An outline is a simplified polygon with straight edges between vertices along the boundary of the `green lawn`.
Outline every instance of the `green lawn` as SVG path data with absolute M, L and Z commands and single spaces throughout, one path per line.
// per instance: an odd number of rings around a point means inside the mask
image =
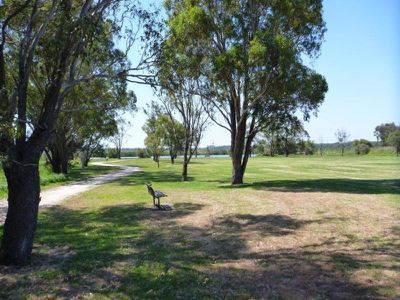
M 44 210 L 40 214 L 32 265 L 22 268 L 0 267 L 0 298 L 133 299 L 353 299 L 357 298 L 392 299 L 400 296 L 400 242 L 400 159 L 395 157 L 364 156 L 360 157 L 303 157 L 251 158 L 245 179 L 246 184 L 239 188 L 229 186 L 230 159 L 194 159 L 189 168 L 190 182 L 180 182 L 180 164 L 171 165 L 164 159 L 159 169 L 150 159 L 123 160 L 117 163 L 139 166 L 143 171 L 102 186 L 66 201 L 63 206 Z M 173 205 L 172 211 L 156 211 L 150 207 L 151 200 L 144 185 L 149 182 L 169 195 L 164 201 Z
M 91 165 L 87 168 L 82 169 L 79 165 L 75 164 L 72 166 L 68 174 L 59 174 L 53 173 L 49 167 L 46 167 L 44 161 L 40 161 L 40 175 L 41 187 L 45 188 L 57 186 L 67 182 L 83 180 L 97 175 L 104 174 L 116 169 L 112 167 Z M 5 176 L 3 171 L 1 168 L 0 173 L 0 200 L 7 197 L 7 185 Z

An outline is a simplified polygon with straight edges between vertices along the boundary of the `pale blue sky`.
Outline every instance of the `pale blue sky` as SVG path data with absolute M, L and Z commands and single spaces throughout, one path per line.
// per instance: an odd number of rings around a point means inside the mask
M 328 30 L 326 34 L 320 57 L 313 62 L 313 68 L 326 77 L 329 86 L 329 90 L 317 116 L 312 118 L 310 122 L 305 125 L 313 141 L 335 142 L 334 132 L 338 129 L 346 129 L 350 134 L 352 139 L 364 138 L 374 140 L 373 132 L 376 125 L 386 122 L 393 122 L 400 123 L 400 0 L 325 0 L 324 5 L 324 16 Z M 141 129 L 146 118 L 142 112 L 138 112 L 134 116 L 127 141 L 123 147 L 142 147 L 145 135 Z M 209 127 L 200 146 L 212 145 L 229 145 L 229 135 L 227 131 L 214 125 Z M 142 107 L 154 98 L 151 88 L 147 86 L 132 85 L 130 88 L 134 90 L 138 97 L 138 106 Z

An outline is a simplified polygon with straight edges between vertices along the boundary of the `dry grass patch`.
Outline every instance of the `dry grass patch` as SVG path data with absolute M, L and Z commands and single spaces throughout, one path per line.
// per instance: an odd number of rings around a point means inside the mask
M 400 261 L 400 246 L 399 237 L 394 230 L 399 225 L 400 209 L 396 203 L 386 201 L 385 195 L 367 195 L 342 193 L 257 191 L 241 189 L 237 190 L 200 192 L 185 192 L 173 191 L 174 202 L 186 201 L 201 203 L 203 208 L 176 220 L 177 225 L 188 233 L 190 238 L 203 244 L 202 250 L 214 257 L 214 265 L 199 268 L 218 282 L 222 280 L 228 284 L 239 286 L 244 289 L 253 285 L 253 290 L 259 297 L 279 295 L 285 298 L 307 298 L 308 292 L 323 297 L 345 298 L 360 294 L 364 296 L 390 298 L 400 294 Z M 267 294 L 266 287 L 271 288 Z

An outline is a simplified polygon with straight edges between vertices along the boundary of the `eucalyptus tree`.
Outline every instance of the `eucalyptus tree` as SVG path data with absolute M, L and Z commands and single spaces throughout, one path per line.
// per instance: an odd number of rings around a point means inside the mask
M 345 155 L 344 154 L 344 150 L 346 146 L 346 144 L 349 140 L 350 134 L 344 129 L 338 129 L 335 133 L 335 135 L 337 139 L 339 146 L 341 150 L 341 156 Z
M 175 161 L 177 157 L 179 151 L 183 151 L 183 147 L 185 139 L 185 133 L 184 126 L 177 120 L 173 117 L 171 118 L 168 114 L 163 113 L 158 117 L 157 121 L 161 130 L 161 135 L 163 138 L 163 142 L 169 154 L 172 165 Z
M 40 199 L 39 160 L 55 128 L 57 120 L 65 99 L 72 90 L 78 86 L 99 78 L 106 78 L 118 76 L 123 77 L 130 81 L 148 83 L 152 75 L 142 74 L 144 67 L 151 58 L 140 59 L 135 66 L 126 63 L 126 51 L 119 51 L 114 44 L 115 39 L 125 32 L 128 49 L 134 35 L 124 29 L 124 22 L 127 17 L 134 19 L 145 19 L 146 24 L 151 15 L 137 8 L 131 1 L 115 0 L 88 0 L 84 1 L 68 0 L 16 0 L 4 2 L 0 14 L 0 148 L 8 189 L 8 210 L 0 250 L 0 263 L 21 265 L 27 263 L 31 255 L 34 236 L 36 230 L 38 209 Z M 43 91 L 30 95 L 30 89 L 34 75 L 44 73 Z M 28 116 L 28 108 L 33 102 L 38 103 L 40 108 L 35 115 Z M 98 44 L 110 44 L 109 51 L 98 51 L 99 55 L 93 55 Z M 97 66 L 86 73 L 86 68 L 93 60 L 97 60 Z M 144 28 L 146 38 L 151 39 L 153 34 Z M 77 108 L 85 103 L 78 103 Z
M 391 132 L 387 138 L 387 142 L 395 148 L 396 154 L 398 156 L 399 156 L 400 150 L 400 129 L 398 129 L 396 130 Z
M 159 160 L 162 153 L 165 149 L 163 134 L 163 129 L 157 121 L 157 115 L 151 115 L 147 120 L 142 128 L 146 135 L 144 142 L 147 149 L 151 154 L 154 162 L 156 162 L 159 168 Z
M 163 101 L 165 110 L 173 123 L 175 114 L 183 127 L 184 138 L 182 150 L 183 151 L 182 174 L 181 181 L 188 181 L 188 166 L 191 160 L 192 156 L 196 153 L 205 130 L 209 118 L 204 109 L 201 97 L 194 92 L 194 82 L 188 79 L 184 79 L 180 76 L 174 76 L 171 74 L 165 78 L 163 73 L 160 77 L 160 80 L 164 95 Z
M 117 122 L 117 127 L 113 135 L 110 136 L 109 141 L 114 145 L 118 159 L 121 159 L 122 147 L 124 143 L 125 143 L 128 136 L 128 129 L 130 125 L 130 123 L 120 118 Z
M 398 126 L 393 122 L 391 123 L 386 123 L 379 125 L 375 127 L 374 135 L 375 135 L 378 141 L 379 141 L 384 145 L 385 145 L 389 144 L 388 139 L 389 135 L 393 132 L 397 130 L 400 130 L 400 126 Z
M 253 140 L 276 114 L 302 114 L 307 121 L 311 113 L 316 110 L 323 101 L 327 86 L 325 79 L 307 66 L 302 59 L 306 57 L 315 58 L 319 53 L 324 34 L 326 30 L 322 15 L 322 0 L 278 1 L 268 1 L 264 0 L 246 1 L 241 0 L 221 1 L 196 0 L 192 1 L 180 0 L 171 0 L 166 2 L 168 31 L 161 53 L 160 64 L 170 72 L 182 74 L 185 78 L 196 81 L 198 86 L 195 93 L 201 96 L 212 120 L 217 124 L 229 131 L 231 139 L 230 149 L 232 162 L 232 184 L 242 184 Z

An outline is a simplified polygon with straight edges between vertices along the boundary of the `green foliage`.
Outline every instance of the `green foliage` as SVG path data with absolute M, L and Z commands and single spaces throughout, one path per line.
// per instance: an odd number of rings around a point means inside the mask
M 309 119 L 311 113 L 319 107 L 328 88 L 324 78 L 303 63 L 304 56 L 315 57 L 319 52 L 325 30 L 325 24 L 322 18 L 322 4 L 321 0 L 299 1 L 240 1 L 172 0 L 167 2 L 168 26 L 167 38 L 163 45 L 159 61 L 159 79 L 162 84 L 170 86 L 172 82 L 195 82 L 194 86 L 184 85 L 190 93 L 200 95 L 216 123 L 236 134 L 232 135 L 231 148 L 236 153 L 232 153 L 234 169 L 239 170 L 239 164 L 244 169 L 237 173 L 243 173 L 253 140 L 263 127 L 271 123 L 282 124 L 287 119 L 302 115 L 305 120 Z M 240 162 L 235 158 L 243 158 Z
M 388 145 L 389 143 L 388 138 L 391 133 L 397 130 L 400 130 L 400 126 L 396 126 L 394 122 L 390 123 L 386 123 L 376 126 L 374 133 L 374 134 L 377 138 L 377 140 L 382 142 L 383 145 Z
M 278 119 L 271 123 L 264 129 L 262 133 L 266 140 L 266 142 L 263 154 L 273 156 L 276 154 L 284 154 L 287 156 L 290 154 L 294 154 L 298 152 L 305 152 L 306 145 L 303 139 L 308 136 L 308 132 L 304 129 L 303 124 L 297 117 L 293 116 L 292 117 L 288 117 L 283 120 Z M 310 151 L 310 147 L 306 148 Z
M 68 174 L 59 174 L 52 172 L 50 167 L 46 163 L 44 160 L 41 160 L 39 165 L 40 179 L 41 188 L 49 188 L 58 186 L 65 183 L 83 180 L 94 177 L 99 175 L 108 173 L 116 169 L 113 167 L 100 166 L 90 165 L 86 168 L 82 169 L 77 163 L 71 164 L 71 168 Z M 3 170 L 0 170 L 0 199 L 3 199 L 7 197 L 7 184 L 5 176 Z
M 147 135 L 145 139 L 145 144 L 150 153 L 152 154 L 155 161 L 158 161 L 158 157 L 167 149 L 172 161 L 177 157 L 178 151 L 182 150 L 185 137 L 185 133 L 184 126 L 180 122 L 173 118 L 171 114 L 166 114 L 154 103 L 152 103 L 149 110 L 145 112 L 150 116 L 143 127 L 143 130 Z
M 315 151 L 316 147 L 314 142 L 310 140 L 304 141 L 303 140 L 298 143 L 298 147 L 300 152 L 305 154 L 306 155 L 313 155 Z
M 395 148 L 397 156 L 399 155 L 400 151 L 400 129 L 398 129 L 390 133 L 387 139 L 387 142 Z
M 148 158 L 149 156 L 146 150 L 144 149 L 138 149 L 137 153 L 137 157 L 140 158 Z
M 106 156 L 109 158 L 119 158 L 118 156 L 118 152 L 116 148 L 108 148 L 106 152 Z
M 353 140 L 353 146 L 356 154 L 359 155 L 364 155 L 369 153 L 372 146 L 372 143 L 367 140 L 363 139 Z

